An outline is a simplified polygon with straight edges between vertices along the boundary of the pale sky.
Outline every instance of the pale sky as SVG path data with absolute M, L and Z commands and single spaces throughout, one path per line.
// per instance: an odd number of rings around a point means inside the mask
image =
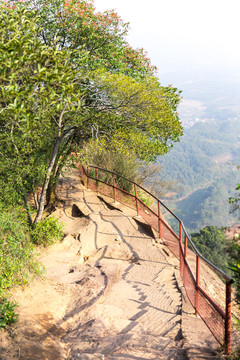
M 133 47 L 142 47 L 148 52 L 153 64 L 159 68 L 159 73 L 178 70 L 182 68 L 197 67 L 208 65 L 216 67 L 221 66 L 228 68 L 236 67 L 240 69 L 240 0 L 130 0 L 95 0 L 95 6 L 97 10 L 101 11 L 109 9 L 115 9 L 118 14 L 122 17 L 124 21 L 129 22 L 131 28 L 128 40 Z

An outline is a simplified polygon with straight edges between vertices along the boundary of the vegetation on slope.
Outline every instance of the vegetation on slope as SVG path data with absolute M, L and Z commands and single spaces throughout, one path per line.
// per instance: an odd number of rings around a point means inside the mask
M 209 225 L 218 226 L 227 226 L 237 221 L 237 214 L 233 214 L 229 213 L 228 198 L 231 192 L 229 188 L 230 185 L 234 186 L 235 177 L 233 178 L 229 177 L 228 179 L 229 183 L 227 184 L 225 179 L 217 180 L 212 184 L 201 189 L 195 191 L 186 198 L 174 204 L 176 207 L 176 212 L 190 232 L 195 232 L 202 228 Z
M 192 239 L 200 252 L 210 261 L 224 271 L 229 274 L 234 278 L 234 286 L 236 290 L 236 295 L 235 300 L 240 306 L 240 248 L 239 235 L 235 238 L 231 239 L 227 239 L 225 235 L 225 228 L 221 228 L 214 226 L 207 226 L 198 232 L 192 233 Z M 239 208 L 240 195 L 239 197 L 240 184 L 237 184 L 236 191 L 237 189 L 237 196 L 229 198 L 229 202 L 232 207 L 232 212 L 238 212 Z
M 197 248 L 203 256 L 207 258 L 211 262 L 219 268 L 225 272 L 229 273 L 228 264 L 230 260 L 230 256 L 227 251 L 229 247 L 223 228 L 219 228 L 214 226 L 208 226 L 195 233 L 192 234 L 192 239 Z
M 237 180 L 238 172 L 234 163 L 238 163 L 240 151 L 239 144 L 239 139 L 240 123 L 235 118 L 207 123 L 198 123 L 186 131 L 180 143 L 176 144 L 170 153 L 165 155 L 158 160 L 163 166 L 163 174 L 168 179 L 176 179 L 181 187 L 175 199 L 168 202 L 171 208 L 176 208 L 179 216 L 184 222 L 189 231 L 197 231 L 208 225 L 225 226 L 233 224 L 236 220 L 236 214 L 229 214 L 228 199 Z
M 237 292 L 236 300 L 239 305 L 240 305 L 240 241 L 238 236 L 236 239 L 233 239 L 230 255 L 231 255 L 230 269 L 233 271 L 233 276 L 235 281 L 235 285 Z M 240 197 L 240 184 L 238 183 L 236 187 L 237 195 L 234 197 L 230 197 L 229 200 L 230 204 L 232 207 L 232 211 L 237 213 L 239 217 Z M 240 166 L 238 166 L 238 169 L 240 169 Z
M 62 228 L 54 218 L 46 218 L 32 230 L 29 226 L 26 216 L 26 212 L 20 207 L 12 207 L 7 209 L 0 205 L 0 291 L 0 328 L 12 323 L 16 320 L 15 311 L 16 304 L 8 300 L 9 291 L 16 285 L 26 285 L 32 277 L 37 274 L 41 274 L 43 270 L 41 266 L 35 258 L 36 252 L 35 244 L 47 246 L 63 236 Z

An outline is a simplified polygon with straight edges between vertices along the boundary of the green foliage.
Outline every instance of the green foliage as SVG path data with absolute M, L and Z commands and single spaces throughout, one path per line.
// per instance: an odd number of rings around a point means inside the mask
M 23 197 L 30 216 L 28 201 L 28 194 L 41 186 L 42 194 L 35 224 L 41 220 L 48 188 L 55 184 L 69 154 L 74 150 L 76 144 L 81 145 L 95 136 L 113 139 L 118 147 L 133 151 L 139 158 L 150 161 L 167 152 L 175 141 L 179 141 L 183 130 L 177 114 L 177 106 L 180 100 L 180 93 L 176 88 L 161 86 L 144 52 L 132 49 L 127 43 L 125 37 L 128 26 L 112 11 L 103 14 L 95 12 L 92 2 L 83 0 L 23 1 L 18 0 L 0 4 L 0 35 L 1 39 L 0 58 L 0 190 L 1 198 L 5 203 L 20 202 Z
M 240 251 L 239 249 L 238 254 L 239 252 L 238 259 L 233 259 L 232 262 L 229 263 L 229 269 L 232 270 L 233 274 L 234 281 L 234 285 L 236 289 L 236 299 L 235 297 L 236 302 L 240 305 L 240 264 L 239 259 L 240 255 Z
M 156 68 L 150 65 L 150 61 L 143 49 L 134 49 L 126 42 L 126 35 L 130 24 L 124 22 L 113 10 L 103 12 L 105 13 L 96 12 L 92 1 L 82 0 L 72 0 L 68 1 L 58 0 L 26 0 L 23 5 L 21 0 L 15 0 L 10 3 L 26 7 L 31 11 L 31 16 L 37 13 L 39 17 L 36 24 L 39 29 L 40 27 L 39 36 L 46 45 L 51 46 L 56 38 L 60 49 L 68 48 L 72 53 L 72 61 L 78 65 L 78 54 L 71 51 L 82 49 L 89 53 L 89 60 L 85 68 L 92 70 L 103 68 L 115 73 L 122 73 L 136 77 L 140 77 L 155 72 Z
M 228 269 L 228 262 L 230 258 L 226 252 L 227 246 L 227 241 L 223 229 L 213 226 L 208 226 L 203 229 L 201 229 L 199 233 L 192 233 L 192 239 L 194 243 L 202 255 L 215 265 L 225 272 L 229 272 Z
M 6 299 L 7 298 L 3 298 L 1 299 L 0 300 L 0 329 L 17 321 L 17 319 L 18 315 L 15 313 L 15 309 L 17 305 L 17 304 L 13 302 Z
M 234 279 L 234 286 L 236 290 L 236 299 L 235 297 L 236 302 L 240 305 L 240 246 L 239 239 L 233 239 L 231 243 L 229 245 L 228 249 L 230 256 L 231 257 L 228 266 L 229 264 L 229 268 L 232 272 L 232 275 Z
M 37 36 L 38 31 L 36 24 L 38 16 L 33 16 L 23 8 L 19 9 L 6 8 L 2 5 L 0 9 L 0 32 L 1 40 L 0 63 L 0 144 L 1 153 L 0 172 L 0 179 L 1 199 L 6 203 L 20 201 L 24 191 L 27 195 L 35 187 L 41 185 L 46 173 L 47 164 L 51 155 L 52 145 L 49 138 L 54 136 L 54 124 L 48 119 L 62 111 L 65 102 L 78 101 L 76 89 L 74 91 L 76 95 L 72 92 L 74 78 L 76 74 L 69 64 L 70 59 L 67 51 L 58 51 L 56 44 L 51 47 L 46 47 Z M 84 56 L 79 50 L 79 62 Z
M 149 195 L 149 194 L 142 190 L 138 190 L 138 196 L 143 203 L 147 205 L 147 206 L 151 208 L 151 207 L 153 204 L 153 200 L 152 196 Z
M 21 285 L 26 284 L 34 272 L 37 273 L 41 272 L 39 264 L 34 260 L 34 250 L 28 234 L 29 229 L 25 219 L 21 219 L 19 214 L 22 210 L 19 208 L 4 210 L 1 206 L 0 223 L 0 266 L 1 270 L 0 275 L 0 299 L 11 288 L 16 285 Z
M 236 238 L 234 238 L 229 248 L 230 253 L 231 257 L 231 262 L 229 262 L 229 267 L 233 272 L 233 276 L 235 281 L 236 295 L 236 300 L 239 305 L 240 305 L 240 247 L 239 236 Z M 240 184 L 237 184 L 236 188 L 237 194 L 235 197 L 231 197 L 229 198 L 229 202 L 232 208 L 231 211 L 236 214 L 236 212 L 239 220 L 239 208 L 240 197 L 239 192 L 240 188 Z M 237 168 L 239 171 L 240 167 L 239 165 L 238 165 L 237 164 Z
M 239 213 L 240 205 L 239 206 L 240 200 L 240 194 L 239 192 L 240 188 L 240 184 L 237 184 L 236 188 L 234 189 L 237 191 L 237 195 L 234 197 L 230 197 L 229 199 L 229 203 L 231 206 L 231 210 L 232 214 L 233 212 L 238 213 L 238 217 L 239 217 Z M 238 165 L 238 169 L 240 168 Z
M 56 240 L 62 237 L 63 233 L 62 226 L 58 224 L 57 220 L 52 218 L 46 218 L 41 222 L 32 230 L 28 225 L 26 213 L 21 207 L 14 207 L 4 208 L 0 203 L 0 291 L 0 328 L 9 325 L 17 320 L 17 316 L 15 313 L 16 304 L 7 299 L 8 293 L 10 289 L 17 285 L 23 285 L 27 284 L 33 275 L 42 273 L 42 266 L 34 259 L 35 251 L 32 242 L 46 246 L 51 244 Z
M 48 246 L 52 244 L 58 240 L 62 239 L 64 233 L 63 229 L 63 225 L 58 222 L 58 220 L 52 217 L 47 217 L 40 222 L 32 229 L 31 234 L 31 239 L 34 244 L 39 245 L 43 245 L 44 247 Z
M 115 121 L 112 113 L 110 117 L 112 131 L 110 144 L 122 153 L 135 152 L 136 156 L 140 159 L 148 162 L 155 161 L 157 156 L 165 154 L 172 147 L 172 143 L 180 140 L 182 133 L 182 127 L 179 121 L 178 115 L 171 103 L 171 101 L 165 94 L 165 89 L 161 87 L 157 79 L 153 75 L 139 81 L 123 75 L 107 74 L 99 72 L 95 74 L 95 80 L 98 88 L 102 88 L 103 92 L 119 109 L 115 115 Z M 172 95 L 179 103 L 179 94 Z M 104 113 L 104 118 L 105 124 L 108 119 Z M 108 136 L 107 141 L 110 141 Z M 120 108 L 124 105 L 124 108 Z

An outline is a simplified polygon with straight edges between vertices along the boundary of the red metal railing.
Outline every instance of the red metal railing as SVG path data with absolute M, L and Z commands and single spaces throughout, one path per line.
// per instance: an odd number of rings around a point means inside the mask
M 218 342 L 225 347 L 225 353 L 230 355 L 231 337 L 231 285 L 233 281 L 230 277 L 211 263 L 201 255 L 195 246 L 187 232 L 181 220 L 157 198 L 148 191 L 136 183 L 113 172 L 94 166 L 87 166 L 79 165 L 82 179 L 85 185 L 94 191 L 111 197 L 115 200 L 137 210 L 138 215 L 141 215 L 144 220 L 151 225 L 171 251 L 180 260 L 180 272 L 187 295 L 195 311 L 202 319 L 208 327 Z M 217 299 L 213 299 L 209 294 L 210 285 L 206 283 L 206 279 L 210 277 L 216 281 L 217 293 Z M 221 288 L 224 293 L 224 295 L 221 294 Z M 226 287 L 224 292 L 223 285 Z M 151 208 L 148 204 L 151 203 Z

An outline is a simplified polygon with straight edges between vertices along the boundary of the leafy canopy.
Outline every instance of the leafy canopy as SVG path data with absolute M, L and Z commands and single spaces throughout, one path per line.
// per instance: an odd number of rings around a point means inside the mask
M 75 149 L 76 143 L 80 146 L 94 136 L 113 142 L 114 146 L 133 151 L 139 158 L 149 161 L 168 151 L 174 141 L 178 141 L 182 133 L 182 129 L 177 112 L 180 94 L 176 87 L 162 87 L 143 51 L 132 49 L 127 43 L 125 37 L 128 27 L 113 11 L 102 13 L 95 13 L 93 3 L 88 1 L 38 0 L 40 1 L 13 1 L 0 3 L 0 76 L 0 154 L 2 161 L 0 167 L 0 184 L 1 192 L 7 201 L 20 199 L 20 195 L 24 197 L 26 208 L 29 191 L 36 191 L 38 185 L 43 189 L 36 222 L 41 218 L 48 189 L 51 183 L 57 179 L 69 153 Z
M 124 22 L 115 11 L 95 12 L 94 1 L 78 0 L 28 0 L 22 1 L 17 0 L 7 2 L 13 6 L 19 5 L 31 10 L 32 17 L 36 14 L 40 15 L 37 24 L 39 31 L 39 36 L 46 45 L 51 46 L 56 39 L 61 50 L 67 48 L 70 50 L 77 49 L 85 49 L 89 54 L 89 61 L 86 66 L 91 70 L 103 68 L 115 73 L 122 73 L 137 77 L 154 73 L 156 68 L 150 65 L 150 61 L 143 49 L 134 49 L 127 43 L 126 38 L 129 24 Z M 78 61 L 77 53 L 73 53 L 72 58 L 76 64 Z

